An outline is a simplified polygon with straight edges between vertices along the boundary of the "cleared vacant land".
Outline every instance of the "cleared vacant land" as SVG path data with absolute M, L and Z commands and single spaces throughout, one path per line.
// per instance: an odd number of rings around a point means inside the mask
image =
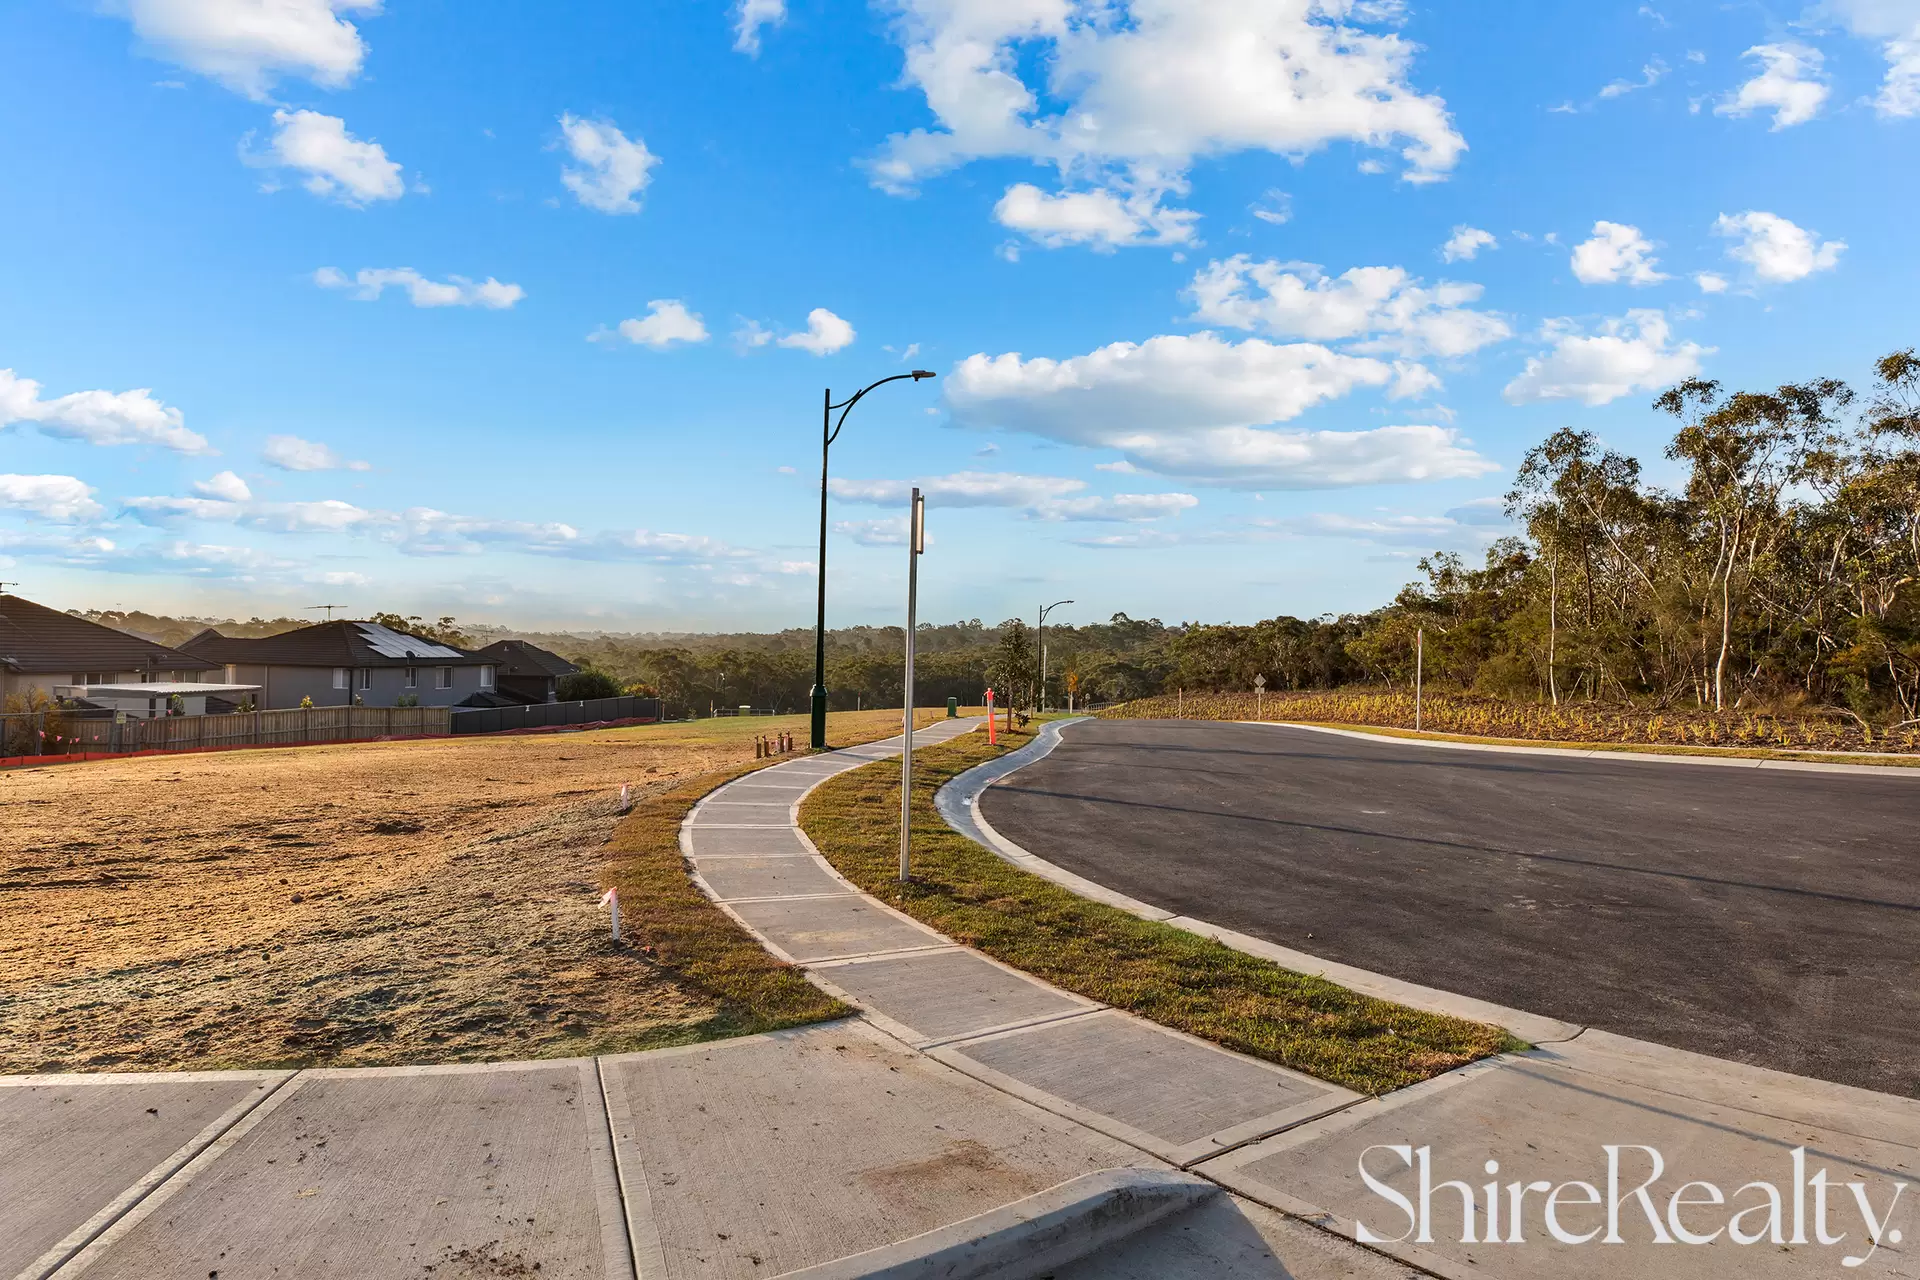
M 689 1040 L 715 1033 L 716 997 L 660 969 L 639 949 L 613 946 L 598 896 L 621 783 L 644 799 L 704 774 L 752 761 L 754 736 L 785 730 L 805 736 L 805 718 L 789 716 L 558 734 L 380 743 L 151 758 L 0 772 L 0 1071 L 189 1069 L 268 1064 L 354 1065 L 567 1055 Z M 898 710 L 834 715 L 830 738 L 840 746 L 896 733 Z

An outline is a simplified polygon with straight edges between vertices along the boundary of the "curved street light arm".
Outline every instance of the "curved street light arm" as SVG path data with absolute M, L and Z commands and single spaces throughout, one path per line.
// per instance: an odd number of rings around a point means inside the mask
M 895 375 L 879 380 L 858 392 L 845 401 L 836 404 L 829 402 L 827 407 L 829 413 L 835 410 L 841 410 L 840 419 L 826 438 L 829 447 L 837 437 L 853 407 L 867 394 L 878 387 L 897 380 L 911 379 L 915 381 L 935 377 L 934 373 L 922 370 L 916 370 L 906 374 Z

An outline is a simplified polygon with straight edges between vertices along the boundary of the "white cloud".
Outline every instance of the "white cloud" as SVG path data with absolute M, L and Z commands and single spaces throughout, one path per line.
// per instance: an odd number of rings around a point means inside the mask
M 1200 215 L 1188 210 L 1162 208 L 1161 203 L 1169 188 L 1140 187 L 1131 190 L 1107 188 L 1049 194 L 1026 182 L 1011 186 L 993 210 L 996 221 L 1050 248 L 1082 243 L 1106 250 L 1129 245 L 1190 243 L 1194 238 L 1194 224 Z
M 1281 430 L 1268 428 L 1361 387 L 1383 388 L 1392 394 L 1419 386 L 1424 368 L 1339 353 L 1315 344 L 1276 345 L 1255 338 L 1234 344 L 1207 333 L 1157 336 L 1142 343 L 1117 343 L 1068 360 L 975 354 L 958 365 L 945 391 L 954 417 L 961 425 L 1017 430 L 1075 445 L 1113 450 L 1137 468 L 1214 484 L 1251 488 L 1300 488 L 1475 476 L 1496 469 L 1449 429 L 1430 426 L 1392 426 L 1353 432 Z
M 1195 507 L 1200 501 L 1192 495 L 1183 493 L 1088 495 L 1057 500 L 1043 504 L 1032 512 L 1036 518 L 1047 520 L 1085 522 L 1141 522 L 1161 519 Z
M 1847 246 L 1841 241 L 1818 242 L 1816 235 L 1777 215 L 1760 211 L 1749 211 L 1736 215 L 1719 215 L 1712 228 L 1715 234 L 1739 241 L 1728 248 L 1728 256 L 1749 266 L 1758 280 L 1767 283 L 1795 282 L 1819 271 L 1832 270 Z
M 205 498 L 236 503 L 251 501 L 253 496 L 249 486 L 241 477 L 231 470 L 225 470 L 204 481 L 194 482 L 193 487 L 196 493 Z
M 1773 132 L 1813 119 L 1831 92 L 1822 77 L 1823 55 L 1817 50 L 1794 42 L 1754 46 L 1742 56 L 1759 61 L 1763 70 L 1714 107 L 1715 114 L 1742 117 L 1761 110 L 1773 110 Z
M 1269 189 L 1263 196 L 1261 202 L 1252 205 L 1249 210 L 1255 218 L 1273 225 L 1283 225 L 1292 218 L 1291 198 L 1289 193 L 1276 189 Z
M 1409 181 L 1437 180 L 1451 170 L 1465 146 L 1440 97 L 1418 93 L 1407 81 L 1415 48 L 1395 33 L 1367 30 L 1363 24 L 1393 20 L 1392 9 L 1329 0 L 894 0 L 907 82 L 921 89 L 938 125 L 893 136 L 870 165 L 877 186 L 901 194 L 924 178 L 981 158 L 1023 157 L 1057 168 L 1066 184 L 1173 191 L 1195 159 L 1256 149 L 1298 159 L 1337 141 L 1400 150 Z
M 1441 256 L 1444 262 L 1470 261 L 1476 258 L 1482 248 L 1498 248 L 1497 239 L 1487 231 L 1463 224 L 1454 227 L 1452 235 L 1442 247 Z
M 907 519 L 904 515 L 890 518 L 860 521 L 837 521 L 832 525 L 834 532 L 850 538 L 860 545 L 880 547 L 905 547 L 907 535 Z M 930 533 L 926 539 L 930 545 L 934 540 Z
M 1507 322 L 1492 313 L 1469 310 L 1463 304 L 1479 300 L 1484 290 L 1479 285 L 1442 282 L 1430 289 L 1399 267 L 1360 267 L 1329 278 L 1315 264 L 1260 261 L 1241 255 L 1211 264 L 1197 273 L 1187 295 L 1195 302 L 1194 320 L 1277 336 L 1326 341 L 1369 339 L 1354 348 L 1361 352 L 1456 358 L 1512 336 Z
M 790 334 L 777 340 L 779 346 L 807 351 L 817 356 L 830 355 L 852 344 L 856 338 L 855 330 L 850 323 L 825 308 L 815 308 L 808 314 L 808 326 L 805 332 Z M 761 345 L 762 340 L 753 341 L 752 345 Z
M 1726 292 L 1729 287 L 1729 281 L 1723 276 L 1717 273 L 1705 271 L 1695 273 L 1693 278 L 1700 291 L 1707 294 L 1717 294 Z
M 251 133 L 242 143 L 242 156 L 250 165 L 288 168 L 307 175 L 302 184 L 311 194 L 357 208 L 374 201 L 398 199 L 406 192 L 399 164 L 390 160 L 380 143 L 356 138 L 346 130 L 343 119 L 307 110 L 274 110 L 275 131 L 266 154 L 250 152 Z
M 18 511 L 41 519 L 59 523 L 71 523 L 96 519 L 104 514 L 104 509 L 92 499 L 95 489 L 73 476 L 0 474 L 0 510 Z
M 124 0 L 124 10 L 137 36 L 157 54 L 188 69 L 207 76 L 257 100 L 263 100 L 274 81 L 283 74 L 299 75 L 325 87 L 343 87 L 359 72 L 367 49 L 356 28 L 340 15 L 379 12 L 381 0 Z
M 734 11 L 736 37 L 734 47 L 738 51 L 757 57 L 761 49 L 761 28 L 770 26 L 777 27 L 784 23 L 787 15 L 786 0 L 737 0 Z
M 935 508 L 1000 507 L 1021 509 L 1030 518 L 1057 521 L 1139 521 L 1160 519 L 1197 505 L 1199 499 L 1181 493 L 1096 495 L 1082 494 L 1087 482 L 1072 478 L 969 471 L 911 481 L 878 480 L 868 481 L 834 479 L 829 482 L 830 493 L 838 500 L 875 505 L 905 505 L 913 487 L 919 487 L 927 503 Z
M 1688 342 L 1673 345 L 1666 316 L 1659 310 L 1635 309 L 1623 317 L 1606 319 L 1598 334 L 1586 335 L 1570 319 L 1551 321 L 1543 328 L 1542 339 L 1553 344 L 1551 351 L 1528 359 L 1525 369 L 1503 391 L 1507 401 L 1516 404 L 1555 399 L 1577 399 L 1590 406 L 1603 405 L 1632 392 L 1657 390 L 1700 373 L 1701 358 L 1716 350 Z
M 1637 227 L 1602 220 L 1594 224 L 1592 237 L 1575 247 L 1570 263 L 1575 276 L 1582 284 L 1606 284 L 1624 282 L 1636 286 L 1650 285 L 1670 278 L 1658 270 L 1652 244 L 1644 238 Z
M 1313 513 L 1299 517 L 1260 523 L 1306 536 L 1350 539 L 1373 545 L 1427 550 L 1484 548 L 1498 537 L 1486 527 L 1478 509 L 1464 513 L 1476 518 L 1461 520 L 1459 508 L 1443 515 L 1427 516 L 1387 513 L 1356 515 L 1337 513 Z
M 591 340 L 611 340 L 617 337 L 634 344 L 647 346 L 655 350 L 664 350 L 676 343 L 699 343 L 707 341 L 710 335 L 700 316 L 690 312 L 680 300 L 656 299 L 648 303 L 648 314 L 643 318 L 629 318 L 621 321 L 614 332 L 603 331 L 591 336 Z
M 459 275 L 450 275 L 445 282 L 433 281 L 412 268 L 363 269 L 350 278 L 336 268 L 324 267 L 314 273 L 314 282 L 322 288 L 355 290 L 354 297 L 363 301 L 377 300 L 388 286 L 405 289 L 413 306 L 423 308 L 457 306 L 502 310 L 511 308 L 526 295 L 520 285 L 502 283 L 491 276 L 481 283 Z
M 650 184 L 652 168 L 660 162 L 640 138 L 629 139 L 612 121 L 589 121 L 568 113 L 559 117 L 565 148 L 578 167 L 563 167 L 562 182 L 584 206 L 609 214 L 634 214 L 642 207 L 635 197 Z
M 268 436 L 262 451 L 262 458 L 267 464 L 283 470 L 302 472 L 337 470 L 368 471 L 371 465 L 363 461 L 350 461 L 325 444 L 306 440 L 296 436 L 283 434 Z
M 1873 104 L 1880 115 L 1891 118 L 1920 116 L 1920 0 L 1827 0 L 1821 7 L 1830 16 L 1840 19 L 1854 36 L 1878 42 L 1888 70 Z
M 1603 87 L 1599 92 L 1600 99 L 1611 99 L 1654 86 L 1670 71 L 1670 67 L 1660 58 L 1656 57 L 1642 67 L 1642 78 L 1638 81 L 1616 80 Z
M 154 445 L 185 454 L 210 454 L 215 452 L 203 436 L 185 428 L 182 412 L 155 399 L 148 388 L 116 393 L 100 390 L 76 392 L 50 400 L 42 400 L 40 383 L 20 377 L 11 369 L 0 369 L 0 429 L 15 423 L 30 423 L 44 434 L 103 446 L 124 445 Z

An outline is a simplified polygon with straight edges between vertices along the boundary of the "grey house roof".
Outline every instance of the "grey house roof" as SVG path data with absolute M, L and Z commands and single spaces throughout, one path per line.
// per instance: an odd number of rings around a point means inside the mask
M 184 642 L 181 648 L 215 665 L 230 664 L 318 667 L 378 667 L 478 665 L 492 663 L 493 659 L 372 623 L 336 620 L 262 638 L 231 638 L 209 629 Z
M 577 673 L 581 668 L 562 657 L 525 641 L 515 640 L 501 640 L 478 650 L 475 655 L 496 663 L 500 675 L 514 677 L 557 677 Z
M 11 595 L 0 595 L 0 666 L 15 672 L 60 673 L 107 671 L 199 670 L 220 664 Z

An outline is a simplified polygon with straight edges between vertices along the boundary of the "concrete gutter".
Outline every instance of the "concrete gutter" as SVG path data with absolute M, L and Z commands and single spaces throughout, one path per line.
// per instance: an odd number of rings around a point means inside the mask
M 1041 1277 L 1222 1193 L 1218 1185 L 1192 1174 L 1124 1167 L 1087 1174 L 995 1210 L 887 1246 L 785 1274 L 791 1280 L 1026 1280 Z
M 955 777 L 935 794 L 935 806 L 950 825 L 1007 861 L 1092 900 L 1220 942 L 1229 948 L 1264 959 L 1296 972 L 1322 977 L 1350 990 L 1419 1010 L 1501 1027 L 1535 1046 L 1572 1040 L 1584 1030 L 1581 1026 L 1421 985 L 1322 958 L 1139 901 L 1058 866 L 1021 847 L 997 831 L 980 811 L 980 800 L 986 789 L 1050 753 L 1059 744 L 1062 729 L 1080 719 L 1050 722 L 1028 746 Z

